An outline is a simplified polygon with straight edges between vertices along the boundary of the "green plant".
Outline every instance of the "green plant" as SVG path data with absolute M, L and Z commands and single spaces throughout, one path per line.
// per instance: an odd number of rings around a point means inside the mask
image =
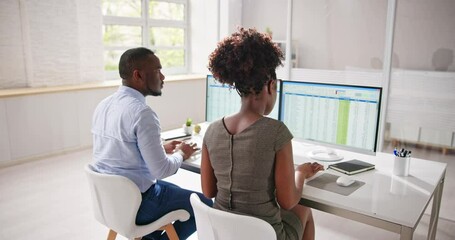
M 185 122 L 186 126 L 188 126 L 188 127 L 192 125 L 192 119 L 191 118 L 187 118 L 186 120 L 186 124 Z
M 273 33 L 270 27 L 266 27 L 265 33 L 266 32 L 271 38 Z

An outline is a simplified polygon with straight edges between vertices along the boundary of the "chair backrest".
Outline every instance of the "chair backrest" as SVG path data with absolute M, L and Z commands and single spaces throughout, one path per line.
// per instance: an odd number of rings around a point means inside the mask
M 102 174 L 95 171 L 88 163 L 85 167 L 85 171 L 88 177 L 92 198 L 92 204 L 95 216 L 98 221 L 113 230 L 124 236 L 130 236 L 136 227 L 135 221 L 138 210 L 142 199 L 141 194 L 136 184 L 129 179 L 125 177 L 117 175 Z
M 193 193 L 190 197 L 190 201 L 194 211 L 198 237 L 199 240 L 232 240 L 253 239 L 276 240 L 276 234 L 272 226 L 264 220 L 254 217 L 227 212 L 212 208 L 204 204 L 200 199 L 197 194 Z

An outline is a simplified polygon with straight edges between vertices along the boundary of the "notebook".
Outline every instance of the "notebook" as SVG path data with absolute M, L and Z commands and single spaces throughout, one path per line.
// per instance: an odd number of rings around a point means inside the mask
M 348 175 L 351 175 L 363 172 L 374 169 L 375 165 L 362 161 L 356 159 L 352 159 L 352 160 L 347 161 L 329 165 L 328 168 L 344 173 Z

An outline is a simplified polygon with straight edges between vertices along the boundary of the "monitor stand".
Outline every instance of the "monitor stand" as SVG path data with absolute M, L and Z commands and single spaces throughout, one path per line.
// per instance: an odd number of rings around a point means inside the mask
M 325 149 L 316 149 L 311 151 L 307 153 L 308 157 L 314 159 L 314 160 L 330 162 L 333 161 L 338 161 L 343 159 L 343 156 L 338 155 L 333 149 L 327 148 Z

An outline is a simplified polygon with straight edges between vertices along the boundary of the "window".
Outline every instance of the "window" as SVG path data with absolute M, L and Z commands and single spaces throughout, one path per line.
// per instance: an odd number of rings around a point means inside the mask
M 102 0 L 103 27 L 104 59 L 104 67 L 107 79 L 118 79 L 118 64 L 121 54 L 128 49 L 141 46 L 149 48 L 159 56 L 165 74 L 177 74 L 187 72 L 188 62 L 188 1 L 186 0 Z

